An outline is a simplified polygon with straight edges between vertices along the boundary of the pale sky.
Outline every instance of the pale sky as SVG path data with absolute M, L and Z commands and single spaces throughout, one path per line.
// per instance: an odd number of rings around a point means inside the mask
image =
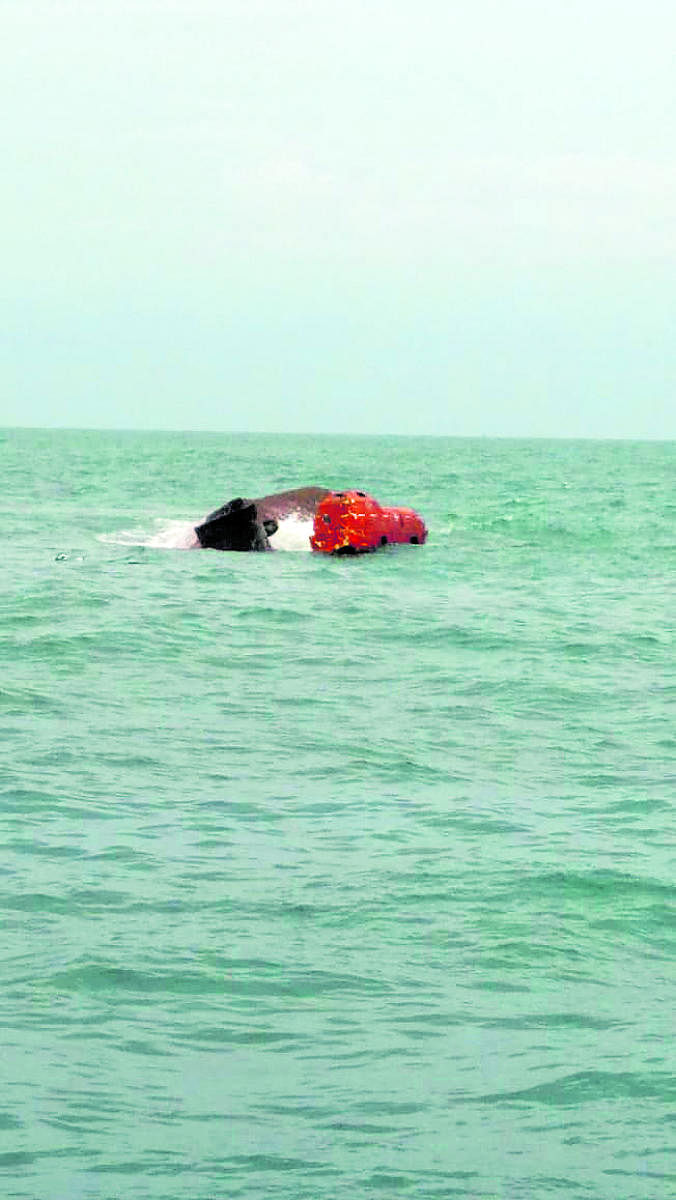
M 668 0 L 195 0 L 0 0 L 0 83 L 3 119 L 2 153 L 0 422 L 5 425 L 517 436 L 676 438 L 676 5 Z

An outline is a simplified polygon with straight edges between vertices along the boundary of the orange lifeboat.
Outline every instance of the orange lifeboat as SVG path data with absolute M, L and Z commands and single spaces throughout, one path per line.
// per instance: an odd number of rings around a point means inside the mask
M 344 555 L 368 552 L 390 543 L 404 543 L 423 544 L 427 536 L 427 530 L 421 517 L 411 508 L 382 507 L 374 498 L 361 491 L 350 490 L 339 492 L 331 492 L 318 503 L 315 514 L 313 531 L 310 540 L 313 550 L 331 554 Z

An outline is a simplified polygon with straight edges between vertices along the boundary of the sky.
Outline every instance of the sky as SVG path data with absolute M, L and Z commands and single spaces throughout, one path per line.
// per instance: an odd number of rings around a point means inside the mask
M 0 0 L 0 99 L 2 107 L 0 424 L 22 426 L 662 439 L 676 437 L 676 10 L 672 0 L 188 0 Z

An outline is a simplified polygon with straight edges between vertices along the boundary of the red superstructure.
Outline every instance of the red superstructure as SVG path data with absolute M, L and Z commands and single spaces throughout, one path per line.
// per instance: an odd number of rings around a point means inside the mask
M 372 497 L 361 491 L 350 490 L 342 492 L 331 492 L 320 501 L 315 512 L 313 533 L 310 539 L 312 550 L 333 554 L 353 554 L 370 551 L 390 543 L 407 543 L 422 544 L 426 540 L 427 530 L 421 517 L 411 508 L 383 507 Z

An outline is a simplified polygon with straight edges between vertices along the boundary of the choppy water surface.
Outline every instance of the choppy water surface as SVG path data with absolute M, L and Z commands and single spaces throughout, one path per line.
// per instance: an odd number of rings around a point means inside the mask
M 326 1200 L 360 1197 L 660 1198 L 674 1190 L 673 804 L 675 789 L 676 447 L 672 444 L 525 442 L 4 431 L 0 431 L 4 541 L 0 698 L 0 801 L 4 850 L 0 872 L 2 915 L 0 1162 L 2 1195 L 23 1200 L 255 1198 Z M 302 530 L 287 528 L 286 552 L 252 556 L 181 550 L 196 520 L 234 494 L 258 494 L 308 483 L 367 488 L 384 502 L 412 504 L 428 519 L 430 542 L 348 561 L 304 553 Z

